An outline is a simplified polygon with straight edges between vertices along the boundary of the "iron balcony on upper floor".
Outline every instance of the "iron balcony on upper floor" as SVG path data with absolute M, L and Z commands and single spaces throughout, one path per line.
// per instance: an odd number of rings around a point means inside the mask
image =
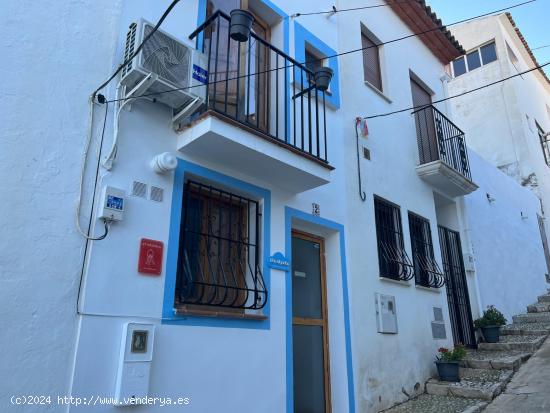
M 419 177 L 449 197 L 463 196 L 475 191 L 478 187 L 472 180 L 464 132 L 442 113 L 430 104 L 413 112 L 415 120 L 420 164 L 416 169 Z
M 235 41 L 230 35 L 230 16 L 218 10 L 195 30 L 189 37 L 196 40 L 196 49 L 203 53 L 207 68 L 205 103 L 202 109 L 181 131 L 178 142 L 178 149 L 185 153 L 215 162 L 268 182 L 275 180 L 277 185 L 295 193 L 301 192 L 329 183 L 331 167 L 328 161 L 327 126 L 327 111 L 325 107 L 325 92 L 312 87 L 315 73 L 268 42 L 254 30 L 254 25 L 247 42 Z

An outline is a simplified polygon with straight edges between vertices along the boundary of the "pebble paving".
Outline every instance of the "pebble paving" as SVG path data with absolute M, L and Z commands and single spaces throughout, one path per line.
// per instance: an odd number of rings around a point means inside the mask
M 473 399 L 469 399 L 454 397 L 423 394 L 418 397 L 404 404 L 395 407 L 383 413 L 460 413 L 468 408 L 479 404 L 483 400 Z
M 482 350 L 468 350 L 468 354 L 466 358 L 468 359 L 481 360 L 500 360 L 505 359 L 511 357 L 516 357 L 525 354 L 525 351 L 511 350 L 505 350 L 507 351 L 501 350 L 496 351 Z
M 541 337 L 542 336 L 530 335 L 509 335 L 507 336 L 505 335 L 500 337 L 500 342 L 503 343 L 518 343 L 523 342 L 527 343 L 534 342 L 540 339 Z
M 513 324 L 506 326 L 506 329 L 517 330 L 523 330 L 527 331 L 532 330 L 546 330 L 550 329 L 550 324 L 541 322 L 536 322 L 534 323 L 523 323 Z

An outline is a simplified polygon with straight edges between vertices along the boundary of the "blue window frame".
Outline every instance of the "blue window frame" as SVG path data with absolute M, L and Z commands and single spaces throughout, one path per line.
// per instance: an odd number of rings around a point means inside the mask
M 333 70 L 334 74 L 330 84 L 329 91 L 326 95 L 326 101 L 329 107 L 335 109 L 339 109 L 340 105 L 339 82 L 339 71 L 338 60 L 335 56 L 337 52 L 319 39 L 297 22 L 294 22 L 294 35 L 295 59 L 302 63 L 308 60 L 305 54 L 326 58 L 322 65 L 330 67 Z M 308 84 L 307 79 L 304 79 L 305 88 Z M 296 71 L 296 79 L 299 80 L 299 73 Z

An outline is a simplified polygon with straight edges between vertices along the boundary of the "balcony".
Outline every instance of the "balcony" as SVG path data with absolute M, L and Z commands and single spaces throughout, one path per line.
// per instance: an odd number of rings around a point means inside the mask
M 185 153 L 216 162 L 244 173 L 269 182 L 276 180 L 276 184 L 284 189 L 298 193 L 326 184 L 330 181 L 330 172 L 333 168 L 329 165 L 328 156 L 325 93 L 316 89 L 308 89 L 308 82 L 315 76 L 313 72 L 259 36 L 253 28 L 249 40 L 241 43 L 234 40 L 229 36 L 230 16 L 218 10 L 189 36 L 197 41 L 197 49 L 203 53 L 207 68 L 206 100 L 200 113 L 183 129 L 178 141 L 178 149 Z
M 431 105 L 413 112 L 415 118 L 420 164 L 416 169 L 418 176 L 441 192 L 450 197 L 464 196 L 474 191 L 479 187 L 472 180 L 464 133 L 442 113 Z

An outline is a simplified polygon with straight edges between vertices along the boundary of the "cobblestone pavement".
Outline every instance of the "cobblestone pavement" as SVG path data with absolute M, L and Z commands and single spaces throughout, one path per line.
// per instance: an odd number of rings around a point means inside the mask
M 517 413 L 535 413 L 550 412 L 550 339 L 547 339 L 540 349 L 530 358 L 528 362 L 521 367 L 508 385 L 504 393 L 497 397 L 487 408 L 484 412 L 489 413 L 506 413 L 510 412 Z
M 483 403 L 482 400 L 435 395 L 423 394 L 418 397 L 404 404 L 395 407 L 384 412 L 385 413 L 457 413 L 461 413 L 469 408 L 473 408 Z M 477 410 L 472 409 L 473 412 Z

